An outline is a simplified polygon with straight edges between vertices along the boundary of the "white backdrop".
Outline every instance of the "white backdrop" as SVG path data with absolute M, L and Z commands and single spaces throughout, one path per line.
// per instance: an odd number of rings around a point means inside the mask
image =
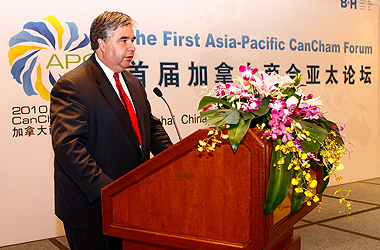
M 55 79 L 78 64 L 91 51 L 89 45 L 70 51 L 89 35 L 89 27 L 93 18 L 105 10 L 118 10 L 130 15 L 140 24 L 135 31 L 137 52 L 134 60 L 137 66 L 141 61 L 145 75 L 146 89 L 152 105 L 154 114 L 161 119 L 174 142 L 178 139 L 165 104 L 151 92 L 154 87 L 160 86 L 166 100 L 170 103 L 183 138 L 204 125 L 196 119 L 202 85 L 214 86 L 217 75 L 231 76 L 238 75 L 238 65 L 249 63 L 260 70 L 274 69 L 265 65 L 277 65 L 276 69 L 282 74 L 289 70 L 292 64 L 303 74 L 304 92 L 321 96 L 329 119 L 347 124 L 346 134 L 355 147 L 350 159 L 345 158 L 344 182 L 380 177 L 378 153 L 379 126 L 378 51 L 379 12 L 378 1 L 372 0 L 355 1 L 331 0 L 308 1 L 304 0 L 263 0 L 157 1 L 142 0 L 138 1 L 66 1 L 46 0 L 30 1 L 18 0 L 2 2 L 3 12 L 0 39 L 0 69 L 1 73 L 0 112 L 0 171 L 0 246 L 52 237 L 63 234 L 62 225 L 54 216 L 53 195 L 53 157 L 50 142 L 47 92 L 51 89 L 49 74 Z M 192 61 L 194 68 L 198 69 L 198 82 L 190 82 Z M 36 50 L 28 45 L 43 47 L 24 62 L 20 59 Z M 224 65 L 234 69 L 222 75 L 216 68 Z M 336 82 L 329 82 L 331 66 Z M 161 75 L 168 78 L 160 82 Z M 70 50 L 64 50 L 69 43 Z M 18 75 L 21 84 L 16 81 Z M 39 75 L 38 64 L 41 70 Z

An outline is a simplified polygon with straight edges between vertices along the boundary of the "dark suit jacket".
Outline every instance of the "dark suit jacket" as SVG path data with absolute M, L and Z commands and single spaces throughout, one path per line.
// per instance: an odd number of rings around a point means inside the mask
M 51 123 L 52 143 L 55 154 L 54 162 L 55 198 L 55 213 L 64 223 L 79 229 L 96 232 L 102 232 L 100 195 L 103 187 L 130 171 L 149 159 L 150 151 L 155 155 L 172 145 L 170 140 L 159 120 L 151 114 L 151 110 L 144 87 L 139 80 L 130 73 L 126 71 L 122 73 L 131 95 L 139 122 L 142 140 L 142 153 L 139 148 L 137 138 L 133 130 L 128 114 L 111 84 L 92 55 L 89 59 L 73 70 L 61 77 L 54 86 L 51 92 Z

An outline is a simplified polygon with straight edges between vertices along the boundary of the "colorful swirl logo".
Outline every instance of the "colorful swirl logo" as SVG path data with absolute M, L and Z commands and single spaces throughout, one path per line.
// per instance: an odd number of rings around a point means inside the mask
M 9 63 L 12 67 L 10 72 L 18 83 L 23 85 L 24 92 L 29 96 L 38 95 L 45 100 L 50 101 L 50 91 L 58 79 L 63 73 L 63 66 L 60 62 L 57 64 L 52 64 L 52 59 L 57 59 L 59 55 L 72 52 L 88 45 L 90 41 L 86 34 L 79 35 L 77 25 L 72 22 L 66 22 L 65 29 L 56 17 L 50 15 L 41 22 L 29 22 L 24 25 L 23 30 L 11 38 L 9 42 L 10 49 L 8 53 Z M 46 58 L 50 58 L 48 67 L 45 67 L 46 63 Z M 49 65 L 55 66 L 59 65 L 62 67 L 49 67 Z M 59 68 L 59 72 L 53 69 Z

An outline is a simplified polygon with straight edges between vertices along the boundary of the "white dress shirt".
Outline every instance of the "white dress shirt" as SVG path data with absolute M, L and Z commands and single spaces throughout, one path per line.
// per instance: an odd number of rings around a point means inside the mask
M 99 64 L 105 74 L 110 82 L 113 88 L 117 94 L 120 100 L 121 100 L 120 94 L 117 88 L 116 83 L 116 82 L 113 75 L 114 75 L 115 72 L 114 72 L 105 65 L 98 57 L 96 53 L 95 54 L 95 58 L 96 60 Z M 135 110 L 135 107 L 129 91 L 123 78 L 119 72 L 119 79 L 122 87 L 124 91 L 128 96 L 128 97 L 133 105 L 133 106 Z M 135 111 L 136 113 L 136 110 Z

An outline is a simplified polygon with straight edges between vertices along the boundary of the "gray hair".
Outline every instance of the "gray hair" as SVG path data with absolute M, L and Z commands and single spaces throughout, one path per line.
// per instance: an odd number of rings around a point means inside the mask
M 119 12 L 115 11 L 111 12 L 105 11 L 93 20 L 92 25 L 91 23 L 90 33 L 91 49 L 95 51 L 95 50 L 99 48 L 98 40 L 99 38 L 106 42 L 110 39 L 112 35 L 112 31 L 113 31 L 120 27 L 125 26 L 131 25 L 132 27 L 136 27 L 137 25 L 136 21 L 126 14 Z

